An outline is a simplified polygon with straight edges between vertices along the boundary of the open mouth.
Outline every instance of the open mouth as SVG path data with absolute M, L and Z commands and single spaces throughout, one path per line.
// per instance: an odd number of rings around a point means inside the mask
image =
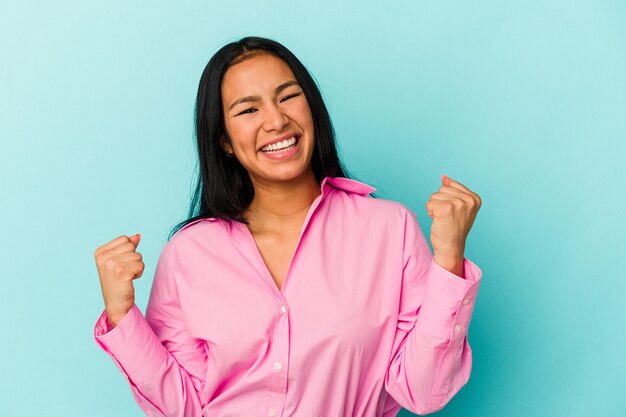
M 261 151 L 267 154 L 277 154 L 289 151 L 296 146 L 299 142 L 300 136 L 296 135 L 277 143 L 261 148 Z

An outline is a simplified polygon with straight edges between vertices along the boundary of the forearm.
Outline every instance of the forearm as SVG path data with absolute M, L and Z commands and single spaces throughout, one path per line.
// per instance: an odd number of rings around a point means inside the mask
M 463 266 L 466 276 L 461 280 L 436 262 L 432 262 L 428 279 L 409 288 L 402 296 L 403 302 L 399 319 L 399 329 L 410 328 L 406 341 L 392 357 L 386 380 L 386 389 L 402 407 L 415 413 L 421 414 L 434 412 L 443 407 L 468 380 L 472 365 L 471 350 L 466 337 L 481 276 L 481 270 L 467 259 Z M 398 331 L 398 337 L 402 337 L 402 333 Z M 411 322 L 416 323 L 410 329 Z
M 434 261 L 439 265 L 448 271 L 464 279 L 464 259 L 463 255 L 459 256 L 444 256 L 436 254 L 434 256 Z
M 201 417 L 202 407 L 198 392 L 202 382 L 196 378 L 196 387 L 189 371 L 181 366 L 176 358 L 169 352 L 158 338 L 138 308 L 134 306 L 113 329 L 106 327 L 108 321 L 105 310 L 101 314 L 94 329 L 94 336 L 97 343 L 113 360 L 126 377 L 138 405 L 148 416 L 173 416 Z M 196 353 L 188 347 L 186 355 L 199 358 L 198 362 L 205 363 L 204 350 L 198 345 Z

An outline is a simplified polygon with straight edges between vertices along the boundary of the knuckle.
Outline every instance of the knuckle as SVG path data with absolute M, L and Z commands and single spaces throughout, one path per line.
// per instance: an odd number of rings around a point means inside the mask
M 105 259 L 106 257 L 107 250 L 102 247 L 104 246 L 99 246 L 94 252 L 94 259 L 99 260 Z
M 117 276 L 121 275 L 124 269 L 121 264 L 117 263 L 113 268 L 113 270 Z
M 108 270 L 114 270 L 114 269 L 117 264 L 117 262 L 112 258 L 108 258 L 102 261 L 102 263 L 104 268 Z

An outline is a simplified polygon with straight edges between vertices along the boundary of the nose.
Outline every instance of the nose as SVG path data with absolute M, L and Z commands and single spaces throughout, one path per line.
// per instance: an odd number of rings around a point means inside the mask
M 266 131 L 275 130 L 281 130 L 289 121 L 285 114 L 283 112 L 276 104 L 271 104 L 266 107 L 263 126 Z

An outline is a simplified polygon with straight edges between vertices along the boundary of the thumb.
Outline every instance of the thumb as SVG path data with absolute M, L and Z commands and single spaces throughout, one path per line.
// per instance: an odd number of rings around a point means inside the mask
M 451 180 L 447 175 L 443 174 L 442 173 L 441 179 L 442 177 L 442 184 L 445 185 L 449 185 Z
M 128 238 L 135 247 L 135 249 L 136 249 L 138 245 L 141 238 L 141 236 L 140 234 L 136 234 Z

